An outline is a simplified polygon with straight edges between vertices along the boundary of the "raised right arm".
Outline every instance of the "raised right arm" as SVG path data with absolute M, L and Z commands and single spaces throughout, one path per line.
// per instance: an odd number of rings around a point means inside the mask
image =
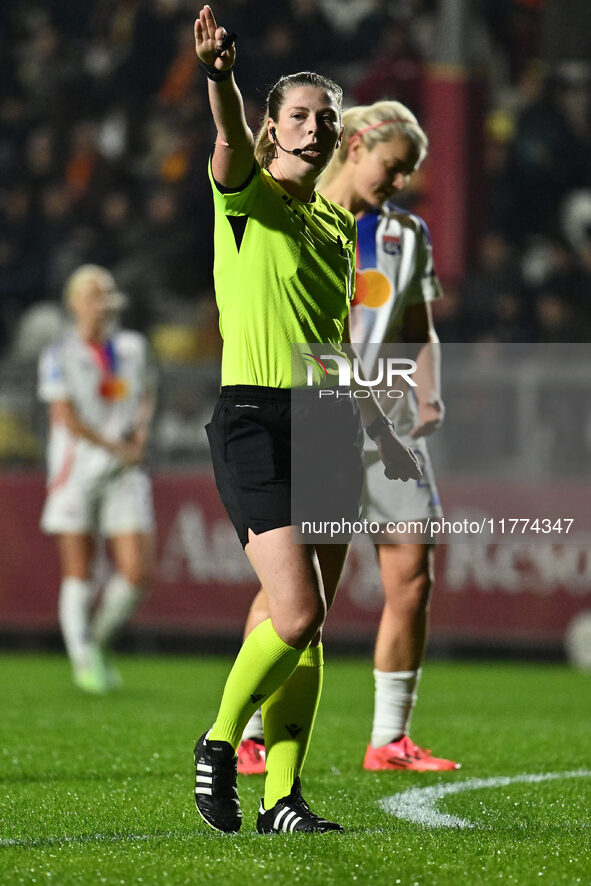
M 229 77 L 218 82 L 208 77 L 208 94 L 213 117 L 217 130 L 217 136 L 212 161 L 212 169 L 214 180 L 224 187 L 230 189 L 239 188 L 248 178 L 252 170 L 254 159 L 254 141 L 252 133 L 246 122 L 242 97 L 231 72 Z M 215 54 L 226 34 L 225 29 L 217 26 L 212 10 L 207 4 L 201 10 L 195 24 L 195 37 L 196 53 L 203 65 L 214 69 L 218 72 L 228 71 L 233 67 L 236 54 L 234 45 L 219 54 Z

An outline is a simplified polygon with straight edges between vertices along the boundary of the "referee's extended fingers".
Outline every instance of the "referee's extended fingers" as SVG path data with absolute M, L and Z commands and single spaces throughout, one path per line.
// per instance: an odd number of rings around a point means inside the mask
M 194 25 L 194 33 L 195 39 L 196 49 L 199 48 L 204 39 L 203 35 L 203 31 L 200 19 L 196 18 Z
M 197 19 L 194 26 L 195 42 L 195 49 L 197 57 L 203 62 L 207 64 L 213 63 L 215 57 L 214 54 L 214 42 L 210 41 L 207 35 L 204 31 L 203 24 L 200 19 Z
M 211 8 L 209 5 L 205 5 L 200 12 L 200 18 L 208 39 L 215 40 L 215 35 L 217 27 L 215 17 Z

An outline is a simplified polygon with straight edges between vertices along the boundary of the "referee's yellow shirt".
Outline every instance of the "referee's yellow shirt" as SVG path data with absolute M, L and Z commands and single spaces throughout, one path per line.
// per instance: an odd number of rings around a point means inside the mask
M 312 202 L 303 202 L 287 193 L 272 176 L 255 162 L 252 174 L 240 191 L 229 191 L 214 182 L 210 162 L 209 173 L 213 191 L 215 214 L 215 237 L 214 280 L 220 319 L 220 329 L 224 344 L 222 362 L 222 385 L 244 384 L 274 387 L 304 386 L 305 382 L 305 365 L 296 369 L 297 378 L 292 378 L 291 344 L 323 342 L 338 346 L 342 339 L 344 324 L 354 292 L 356 229 L 353 214 L 315 192 Z

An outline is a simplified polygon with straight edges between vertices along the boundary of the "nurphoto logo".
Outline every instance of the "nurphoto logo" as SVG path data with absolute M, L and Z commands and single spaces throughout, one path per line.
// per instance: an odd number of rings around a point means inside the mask
M 408 358 L 388 357 L 378 357 L 371 370 L 372 379 L 366 376 L 359 358 L 355 355 L 350 361 L 345 356 L 334 354 L 322 354 L 318 357 L 310 353 L 304 353 L 303 358 L 309 361 L 306 367 L 306 386 L 316 387 L 315 372 L 319 373 L 322 380 L 335 376 L 335 363 L 338 374 L 337 387 L 345 388 L 346 392 L 335 391 L 335 388 L 319 389 L 319 397 L 340 396 L 352 396 L 357 399 L 370 398 L 372 391 L 375 397 L 384 396 L 393 399 L 399 399 L 405 396 L 405 391 L 397 389 L 393 386 L 401 381 L 410 387 L 416 387 L 417 383 L 411 378 L 417 367 L 416 361 Z M 385 385 L 381 389 L 378 385 Z M 328 361 L 333 362 L 327 366 Z

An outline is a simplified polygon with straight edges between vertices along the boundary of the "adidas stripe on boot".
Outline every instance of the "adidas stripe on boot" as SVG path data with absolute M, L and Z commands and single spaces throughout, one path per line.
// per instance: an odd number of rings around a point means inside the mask
M 295 780 L 289 795 L 281 799 L 269 810 L 265 810 L 263 800 L 261 801 L 257 823 L 257 830 L 260 834 L 306 832 L 325 833 L 330 831 L 343 832 L 343 828 L 339 824 L 328 821 L 312 813 L 302 795 L 299 776 Z
M 206 740 L 206 732 L 197 742 L 194 753 L 196 771 L 195 800 L 198 812 L 206 823 L 213 829 L 227 833 L 235 833 L 241 828 L 242 816 L 237 790 L 237 776 L 236 757 L 232 745 L 224 741 Z

